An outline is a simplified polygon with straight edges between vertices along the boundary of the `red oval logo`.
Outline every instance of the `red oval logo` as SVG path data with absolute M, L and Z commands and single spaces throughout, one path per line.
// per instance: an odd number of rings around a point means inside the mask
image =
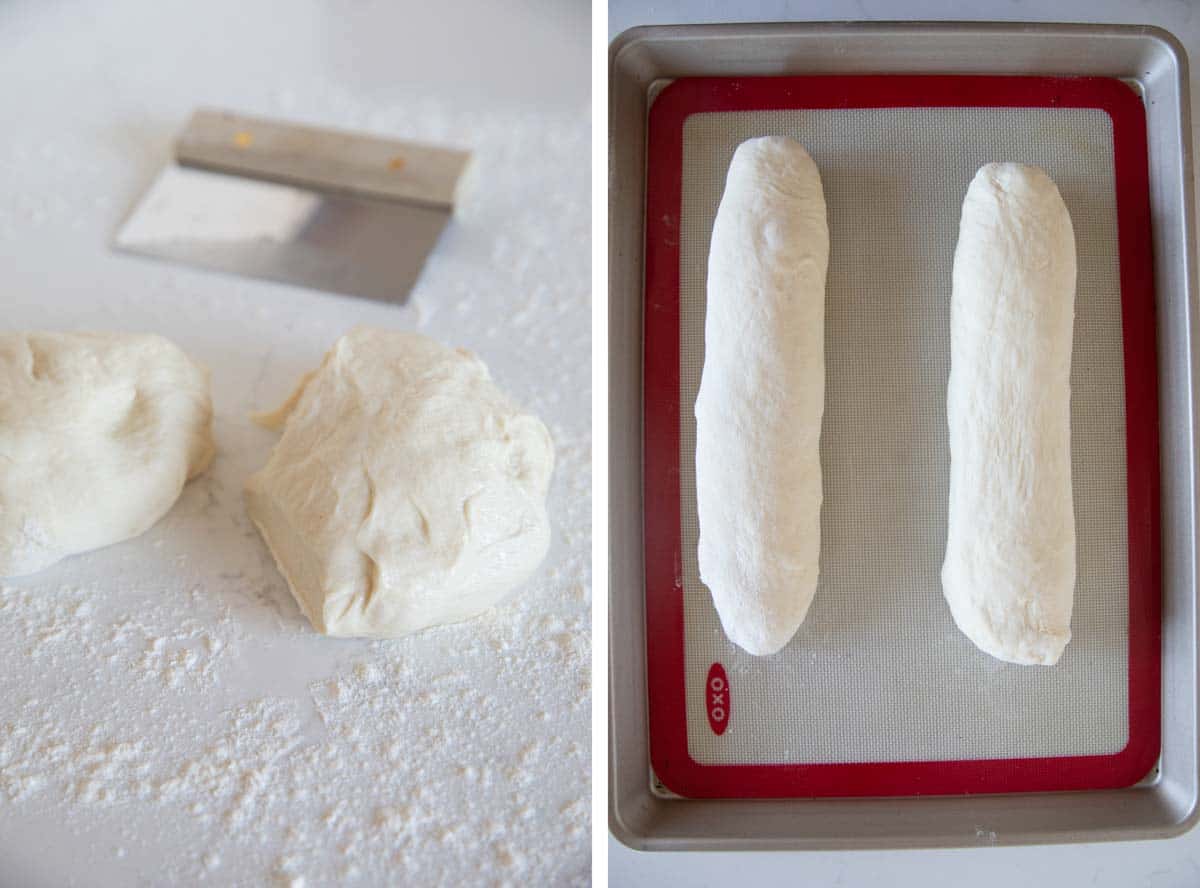
M 715 661 L 711 666 L 707 676 L 705 688 L 706 700 L 706 709 L 710 728 L 717 736 L 724 733 L 728 725 L 730 713 L 730 691 L 727 675 L 721 663 Z

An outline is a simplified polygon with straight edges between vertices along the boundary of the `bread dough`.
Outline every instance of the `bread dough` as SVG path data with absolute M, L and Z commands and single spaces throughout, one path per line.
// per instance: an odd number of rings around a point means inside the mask
M 745 141 L 734 153 L 714 225 L 708 263 L 705 360 L 695 408 L 699 573 L 710 590 L 728 639 L 755 655 L 768 655 L 782 649 L 805 618 L 818 580 L 822 491 L 819 443 L 824 402 L 824 301 L 829 242 L 822 185 L 816 165 L 801 144 L 780 136 Z
M 431 626 L 465 620 L 489 608 L 528 578 L 547 553 L 550 532 L 544 503 L 553 467 L 553 443 L 542 421 L 520 410 L 492 381 L 485 365 L 475 356 L 412 333 L 356 328 L 337 342 L 317 370 L 306 375 L 284 406 L 261 421 L 284 431 L 265 468 L 247 481 L 248 512 L 266 541 L 301 608 L 316 630 L 334 636 L 398 637 Z
M 954 265 L 951 311 L 951 365 L 947 401 L 951 462 L 947 545 L 942 577 L 944 593 L 957 626 L 982 650 L 1002 660 L 1023 664 L 1055 664 L 1069 640 L 1075 570 L 1075 536 L 1071 482 L 1070 377 L 1076 265 L 1074 236 L 1068 211 L 1053 181 L 1039 168 L 998 162 L 979 169 L 964 201 Z
M 119 542 L 143 533 L 172 507 L 187 480 L 202 472 L 212 460 L 211 404 L 207 371 L 191 361 L 177 346 L 159 336 L 104 333 L 0 333 L 0 577 L 34 573 L 67 556 Z

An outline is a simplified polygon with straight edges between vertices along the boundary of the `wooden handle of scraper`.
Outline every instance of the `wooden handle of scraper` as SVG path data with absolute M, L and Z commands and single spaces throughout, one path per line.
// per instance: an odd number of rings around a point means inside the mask
M 451 210 L 471 156 L 468 152 L 339 131 L 277 122 L 217 110 L 197 109 L 176 144 L 176 159 L 184 165 L 329 192 L 394 200 Z

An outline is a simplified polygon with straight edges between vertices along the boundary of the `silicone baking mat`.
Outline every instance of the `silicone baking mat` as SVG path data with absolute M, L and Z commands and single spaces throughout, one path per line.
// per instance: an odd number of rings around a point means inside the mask
M 645 355 L 645 499 L 650 741 L 655 774 L 670 792 L 697 797 L 891 795 L 1099 788 L 1134 784 L 1153 768 L 1159 749 L 1159 626 L 1156 393 L 1144 114 L 1138 96 L 1119 80 L 996 77 L 812 77 L 677 80 L 658 96 L 650 114 Z M 963 195 L 978 166 L 995 159 L 1038 164 L 1056 181 L 1071 214 L 1077 243 L 1078 273 L 1071 384 L 1072 466 L 1078 561 L 1071 643 L 1055 668 L 1003 664 L 979 651 L 955 628 L 941 593 L 949 461 L 945 412 L 951 271 Z M 693 406 L 704 358 L 705 275 L 711 230 L 732 152 L 747 137 L 789 135 L 805 144 L 821 171 L 832 243 L 826 295 L 826 396 L 821 445 L 824 493 L 820 583 L 807 619 L 790 644 L 774 657 L 754 658 L 728 642 L 697 570 Z

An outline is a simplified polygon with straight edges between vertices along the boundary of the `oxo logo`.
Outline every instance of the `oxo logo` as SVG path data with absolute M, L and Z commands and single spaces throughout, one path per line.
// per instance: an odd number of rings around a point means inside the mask
M 711 730 L 717 735 L 723 734 L 727 728 L 730 712 L 730 691 L 727 675 L 721 663 L 715 661 L 711 666 L 708 673 L 705 686 L 706 706 L 707 715 Z

